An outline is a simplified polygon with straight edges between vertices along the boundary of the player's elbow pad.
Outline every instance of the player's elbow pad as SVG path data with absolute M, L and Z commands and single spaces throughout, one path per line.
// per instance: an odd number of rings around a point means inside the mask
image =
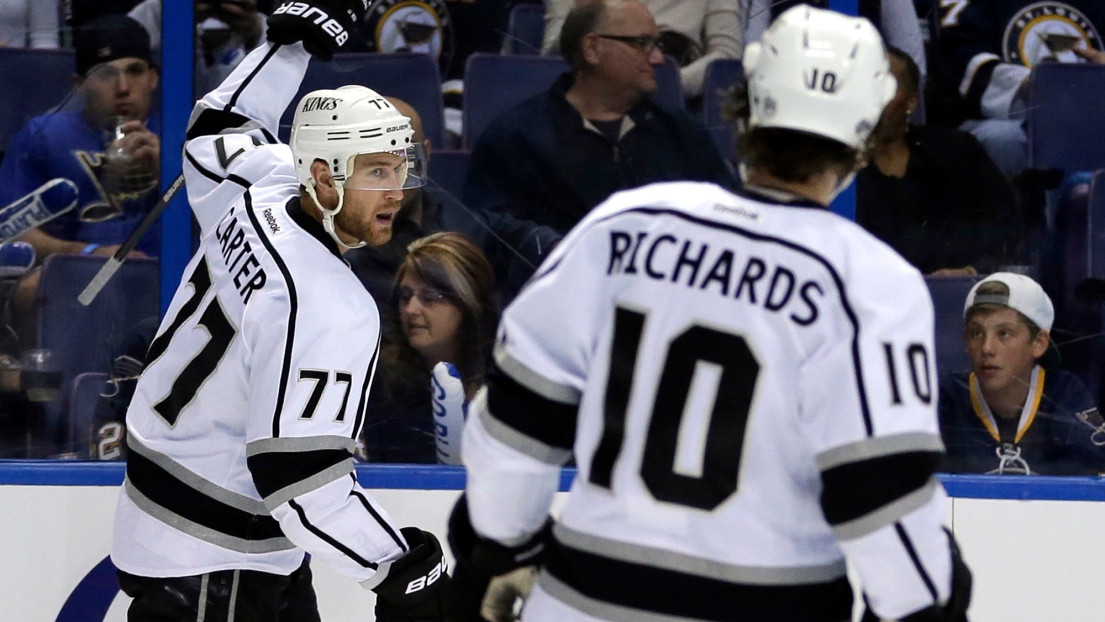
M 433 534 L 415 527 L 405 527 L 400 530 L 411 548 L 407 554 L 391 563 L 386 578 L 372 590 L 378 594 L 374 617 L 378 622 L 437 621 L 446 619 L 447 615 L 444 597 L 444 589 L 449 580 L 445 558 L 439 541 Z

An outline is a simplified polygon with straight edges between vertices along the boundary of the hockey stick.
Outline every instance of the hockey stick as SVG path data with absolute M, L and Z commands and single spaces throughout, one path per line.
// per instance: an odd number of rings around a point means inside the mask
M 159 200 L 126 240 L 114 254 L 101 268 L 77 298 L 81 305 L 88 306 L 118 270 L 128 255 L 184 185 L 184 176 L 182 172 L 173 181 Z
M 72 181 L 62 178 L 54 178 L 25 196 L 0 209 L 0 242 L 5 242 L 17 237 L 29 230 L 41 226 L 75 207 L 78 201 L 78 188 Z

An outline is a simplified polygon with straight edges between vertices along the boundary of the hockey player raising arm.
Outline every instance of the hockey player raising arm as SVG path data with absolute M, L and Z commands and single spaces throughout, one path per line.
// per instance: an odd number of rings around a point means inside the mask
M 411 124 L 388 101 L 362 85 L 309 93 L 296 106 L 290 149 L 274 140 L 278 120 L 297 90 L 311 54 L 326 59 L 344 43 L 365 9 L 361 0 L 280 4 L 269 22 L 268 41 L 252 52 L 219 88 L 205 96 L 193 111 L 185 153 L 186 188 L 201 230 L 201 240 L 160 327 L 128 413 L 128 473 L 117 511 L 112 555 L 124 591 L 133 597 L 129 620 L 319 620 L 306 553 L 377 592 L 376 620 L 441 620 L 440 587 L 448 580 L 441 548 L 434 535 L 413 527 L 400 529 L 356 481 L 351 454 L 363 422 L 366 399 L 377 361 L 380 323 L 375 303 L 341 258 L 345 248 L 387 242 L 404 189 L 422 185 L 424 156 L 412 140 Z
M 528 589 L 524 567 L 537 563 L 541 570 L 520 614 L 526 622 L 664 619 L 757 622 L 844 622 L 851 619 L 853 597 L 844 562 L 854 565 L 865 593 L 868 620 L 965 621 L 971 577 L 943 523 L 946 495 L 933 473 L 942 449 L 935 410 L 932 307 L 921 275 L 885 245 L 853 223 L 824 210 L 860 163 L 871 131 L 896 89 L 881 40 L 870 22 L 801 5 L 786 12 L 744 56 L 749 84 L 743 138 L 746 189 L 737 195 L 704 183 L 665 183 L 617 194 L 597 208 L 566 237 L 504 314 L 486 387 L 475 399 L 461 445 L 468 485 L 450 520 L 450 541 L 458 561 L 451 590 L 466 619 L 511 620 L 512 595 Z M 546 517 L 559 481 L 559 467 L 574 455 L 579 471 L 561 516 L 551 527 Z

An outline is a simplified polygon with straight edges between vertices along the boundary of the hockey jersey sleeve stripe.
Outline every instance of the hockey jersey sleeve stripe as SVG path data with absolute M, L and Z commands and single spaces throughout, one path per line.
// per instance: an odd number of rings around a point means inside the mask
M 906 515 L 930 502 L 940 485 L 934 476 L 922 487 L 895 500 L 867 514 L 852 520 L 830 525 L 834 533 L 839 539 L 845 541 L 861 538 L 897 521 Z
M 497 365 L 491 364 L 487 373 L 486 388 L 487 411 L 492 419 L 537 443 L 555 450 L 570 451 L 574 444 L 577 421 L 578 407 L 551 400 L 530 390 L 500 370 Z
M 244 194 L 245 210 L 255 231 L 285 280 L 288 296 L 289 308 L 287 322 L 287 328 L 279 388 L 272 421 L 272 438 L 280 437 L 280 425 L 291 366 L 298 309 L 298 299 L 296 287 L 289 270 L 281 255 L 277 252 L 268 236 L 267 228 L 262 226 L 253 210 L 251 193 L 248 189 Z
M 921 560 L 914 545 L 905 528 L 901 523 L 896 522 L 894 526 L 896 535 L 897 535 L 924 584 L 934 603 L 939 603 L 939 595 L 936 586 Z
M 137 507 L 150 516 L 167 524 L 184 533 L 208 543 L 239 553 L 258 554 L 291 550 L 297 547 L 283 535 L 261 539 L 248 539 L 228 534 L 223 531 L 209 527 L 166 509 L 149 498 L 136 488 L 128 477 L 124 482 L 124 493 Z
M 576 388 L 555 383 L 545 378 L 510 355 L 502 344 L 496 344 L 494 351 L 495 362 L 503 372 L 520 385 L 532 392 L 548 400 L 574 406 L 579 404 L 582 393 Z
M 360 437 L 367 410 L 367 402 L 372 382 L 376 373 L 381 345 L 382 335 L 378 335 L 377 344 L 370 361 L 365 375 L 365 379 L 360 394 L 360 399 L 356 413 L 356 418 L 351 436 L 351 440 Z
M 347 450 L 316 450 L 296 452 L 271 452 L 247 457 L 247 464 L 258 491 L 264 500 L 266 508 L 271 511 L 293 498 L 312 491 L 353 472 L 353 464 L 351 455 Z
M 343 544 L 310 522 L 303 507 L 298 504 L 294 499 L 288 502 L 290 507 L 294 510 L 305 528 L 317 537 L 355 562 L 363 567 L 375 570 L 378 568 L 378 564 L 367 560 L 359 555 L 349 547 Z
M 243 115 L 225 110 L 219 110 L 207 108 L 197 108 L 189 125 L 187 136 L 188 140 L 202 136 L 215 135 L 229 131 L 243 133 L 255 129 L 261 131 L 270 145 L 278 142 L 271 132 L 254 121 Z
M 156 466 L 158 471 L 164 472 L 164 476 L 172 479 L 196 491 L 221 503 L 250 514 L 267 514 L 267 510 L 261 501 L 229 490 L 201 477 L 168 456 L 146 446 L 134 435 L 127 435 L 127 446 L 130 454 L 136 455 Z M 128 459 L 128 471 L 131 463 Z
M 187 148 L 184 151 L 185 157 L 194 169 L 203 176 L 218 184 L 224 181 L 222 177 L 208 170 L 197 160 L 193 156 Z
M 614 540 L 578 531 L 558 522 L 553 525 L 553 532 L 557 540 L 566 546 L 623 562 L 672 570 L 687 574 L 736 583 L 763 585 L 802 585 L 831 581 L 846 575 L 846 565 L 843 559 L 817 566 L 793 566 L 781 567 L 736 565 L 636 543 Z
M 861 461 L 845 463 L 821 472 L 822 485 L 821 506 L 828 524 L 835 526 L 859 519 L 931 484 L 941 453 L 934 451 L 912 451 L 881 456 Z M 865 482 L 863 487 L 856 486 L 856 482 Z
M 351 453 L 356 449 L 356 442 L 348 437 L 330 436 L 290 437 L 260 439 L 247 444 L 247 457 L 268 453 L 283 452 L 294 452 L 311 451 L 328 449 L 345 451 Z
M 234 538 L 249 541 L 285 537 L 278 522 L 270 516 L 259 501 L 252 501 L 261 507 L 261 512 L 249 512 L 222 500 L 237 494 L 221 488 L 218 498 L 204 493 L 216 487 L 208 481 L 204 491 L 200 491 L 174 476 L 138 452 L 128 454 L 127 477 L 133 487 L 152 503 L 162 508 L 159 514 L 171 524 L 177 524 L 173 517 L 178 517 Z
M 826 471 L 842 465 L 909 451 L 931 451 L 943 453 L 944 447 L 942 440 L 938 435 L 925 432 L 913 432 L 887 436 L 871 437 L 860 441 L 839 446 L 815 456 L 820 471 Z
M 263 58 L 242 82 L 226 104 L 223 110 L 230 111 L 236 106 L 238 100 L 257 75 L 269 62 L 272 58 L 283 46 L 280 44 L 273 44 Z
M 541 587 L 557 598 L 593 616 L 605 619 L 665 622 L 676 620 L 733 620 L 734 604 L 739 602 L 741 619 L 747 622 L 774 622 L 780 620 L 801 620 L 805 622 L 837 622 L 850 619 L 853 597 L 846 575 L 828 581 L 797 585 L 762 585 L 730 582 L 718 578 L 686 573 L 662 566 L 637 564 L 581 550 L 560 542 L 554 537 L 547 548 L 544 571 L 539 581 Z
M 366 496 L 359 490 L 355 488 L 352 492 L 353 496 L 357 498 L 365 509 L 373 518 L 377 523 L 399 547 L 404 552 L 409 551 L 409 547 L 404 538 L 397 532 L 393 528 L 390 522 L 384 518 Z M 358 483 L 354 474 L 349 474 L 356 485 Z

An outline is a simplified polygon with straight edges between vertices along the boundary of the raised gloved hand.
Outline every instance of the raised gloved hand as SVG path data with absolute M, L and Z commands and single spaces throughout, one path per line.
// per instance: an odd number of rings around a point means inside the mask
M 391 563 L 385 579 L 373 589 L 377 595 L 375 618 L 378 622 L 405 622 L 409 621 L 444 622 L 447 618 L 444 594 L 450 578 L 447 572 L 447 564 L 439 541 L 433 534 L 415 527 L 405 527 L 400 530 L 411 549 L 407 554 Z
M 480 537 L 471 525 L 467 507 L 466 495 L 461 495 L 450 517 L 448 539 L 456 560 L 454 574 L 447 591 L 447 600 L 454 622 L 510 621 L 514 619 L 515 601 L 519 598 L 524 600 L 536 579 L 536 570 L 542 559 L 546 543 L 551 534 L 552 520 L 547 521 L 543 528 L 523 543 L 510 547 Z
M 268 19 L 267 37 L 271 42 L 288 45 L 303 41 L 305 49 L 314 57 L 329 61 L 337 51 L 354 49 L 354 42 L 360 39 L 359 27 L 368 7 L 368 0 L 309 0 L 305 1 L 286 1 L 279 4 Z
M 437 453 L 438 461 L 444 464 L 457 465 L 461 464 L 461 438 L 465 421 L 467 417 L 467 405 L 465 389 L 459 371 L 452 363 L 440 362 L 433 369 L 431 379 L 431 392 Z

